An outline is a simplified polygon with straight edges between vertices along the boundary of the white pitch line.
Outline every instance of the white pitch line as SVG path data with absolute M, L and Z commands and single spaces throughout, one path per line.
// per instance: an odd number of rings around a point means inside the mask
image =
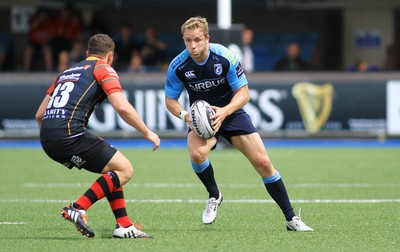
M 310 200 L 300 199 L 298 200 L 291 200 L 292 203 L 306 203 L 329 204 L 336 203 L 359 204 L 365 204 L 388 203 L 400 203 L 400 199 L 318 199 Z M 203 203 L 207 201 L 203 199 L 140 199 L 136 200 L 126 199 L 126 203 Z M 68 203 L 74 200 L 65 200 L 43 199 L 0 199 L 0 204 L 3 203 Z M 240 204 L 245 203 L 275 203 L 275 201 L 266 199 L 240 199 L 234 200 L 224 199 L 224 203 L 236 203 Z M 99 202 L 107 202 L 104 199 Z
M 381 183 L 377 184 L 369 183 L 302 183 L 298 184 L 286 184 L 287 187 L 298 188 L 391 188 L 400 187 L 400 183 Z M 204 186 L 200 183 L 129 183 L 123 187 L 128 188 L 132 187 L 135 188 L 201 188 Z M 27 188 L 87 188 L 92 185 L 88 183 L 25 183 L 23 186 Z M 257 188 L 263 185 L 261 182 L 260 183 L 248 184 L 219 184 L 219 188 Z
M 0 222 L 0 225 L 21 225 L 28 224 L 26 222 Z

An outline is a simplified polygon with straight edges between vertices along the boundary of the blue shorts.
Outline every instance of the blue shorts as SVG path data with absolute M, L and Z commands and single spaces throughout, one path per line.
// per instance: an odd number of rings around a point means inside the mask
M 257 132 L 257 130 L 253 124 L 249 116 L 243 109 L 239 109 L 224 120 L 218 132 L 217 132 L 215 137 L 218 139 L 219 135 L 220 136 L 224 137 L 227 141 L 231 143 L 231 138 L 234 136 L 244 135 L 251 134 L 255 132 Z

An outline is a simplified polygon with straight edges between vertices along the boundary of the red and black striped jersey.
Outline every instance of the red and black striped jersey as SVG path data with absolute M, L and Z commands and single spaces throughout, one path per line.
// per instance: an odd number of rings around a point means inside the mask
M 94 57 L 90 57 L 59 74 L 47 91 L 51 98 L 45 111 L 42 123 L 40 134 L 41 139 L 59 139 L 73 137 L 85 131 L 89 118 L 96 106 L 103 102 L 108 95 L 114 92 L 122 92 L 118 74 L 112 67 L 99 59 Z

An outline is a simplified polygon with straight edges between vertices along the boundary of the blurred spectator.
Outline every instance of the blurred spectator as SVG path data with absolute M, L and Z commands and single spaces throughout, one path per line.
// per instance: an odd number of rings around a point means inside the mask
M 360 60 L 356 62 L 354 68 L 355 66 L 355 71 L 360 72 L 367 72 L 368 70 L 368 65 L 366 61 Z
M 166 59 L 166 53 L 167 45 L 162 41 L 157 38 L 155 28 L 148 26 L 145 31 L 145 40 L 141 50 L 142 54 L 143 63 L 148 70 L 164 70 L 167 64 Z
M 0 70 L 3 70 L 6 60 L 6 56 L 7 54 L 4 48 L 2 48 L 4 47 L 0 45 Z
M 69 51 L 64 50 L 59 53 L 58 64 L 58 71 L 61 72 L 65 70 L 71 66 L 85 59 L 86 57 L 85 48 L 81 40 L 77 40 L 73 42 L 72 49 Z
M 34 60 L 35 59 L 40 57 L 35 57 L 37 53 L 41 52 L 43 54 L 44 64 L 45 71 L 49 71 L 53 70 L 53 56 L 51 42 L 54 36 L 54 24 L 49 15 L 48 10 L 41 8 L 39 8 L 34 15 L 30 18 L 29 23 L 29 38 L 28 45 L 25 47 L 23 59 L 23 71 L 30 71 Z
M 300 71 L 309 70 L 310 68 L 309 63 L 307 62 L 303 59 L 302 58 L 300 54 L 300 47 L 298 43 L 294 42 L 293 42 L 288 45 L 287 50 L 287 54 L 282 58 L 275 63 L 274 67 L 274 71 Z
M 378 71 L 378 67 L 376 66 L 371 66 L 366 62 L 368 61 L 362 60 L 357 60 L 354 65 L 351 66 L 347 68 L 347 71 L 354 72 L 374 72 Z
M 88 41 L 92 35 L 99 33 L 109 34 L 104 21 L 101 16 L 101 15 L 94 11 L 90 10 L 85 10 L 80 12 L 82 17 L 82 34 L 81 39 L 84 41 Z
M 130 66 L 131 60 L 134 54 L 140 53 L 141 48 L 138 42 L 136 42 L 133 36 L 132 32 L 132 28 L 130 24 L 126 23 L 119 28 L 119 33 L 115 40 L 114 66 L 116 70 L 127 71 L 129 66 Z
M 254 56 L 253 51 L 251 47 L 253 40 L 254 35 L 252 30 L 248 28 L 244 29 L 242 34 L 243 58 L 241 61 L 241 63 L 245 72 L 250 73 L 254 71 Z
M 0 33 L 0 71 L 7 70 L 11 70 L 13 67 L 13 58 L 11 54 L 13 50 L 12 45 L 13 44 L 12 37 L 11 33 Z
M 128 72 L 136 72 L 134 73 L 146 72 L 147 70 L 145 66 L 144 67 L 142 57 L 140 53 L 135 51 L 132 56 L 130 62 L 128 69 Z
M 395 71 L 400 70 L 400 40 L 398 39 L 397 38 L 394 44 L 387 47 L 386 53 L 386 57 L 384 67 L 385 70 L 390 71 Z
M 70 5 L 67 5 L 66 7 L 60 10 L 58 17 L 54 20 L 55 26 L 55 37 L 53 42 L 54 54 L 55 59 L 58 60 L 61 53 L 65 54 L 67 52 L 71 51 L 74 42 L 78 40 L 82 34 L 82 26 L 83 24 L 80 12 Z

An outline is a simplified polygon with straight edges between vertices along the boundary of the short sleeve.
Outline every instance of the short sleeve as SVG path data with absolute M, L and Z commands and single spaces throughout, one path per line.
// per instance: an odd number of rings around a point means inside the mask
M 98 61 L 95 66 L 94 72 L 93 73 L 96 80 L 101 86 L 107 95 L 110 95 L 111 93 L 118 92 L 122 92 L 122 88 L 120 83 L 119 81 L 119 77 L 115 70 L 109 65 L 101 61 Z

